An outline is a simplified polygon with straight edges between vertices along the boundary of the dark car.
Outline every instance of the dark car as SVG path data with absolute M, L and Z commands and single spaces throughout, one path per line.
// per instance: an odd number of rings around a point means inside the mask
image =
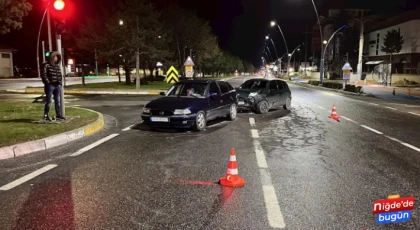
M 226 117 L 230 120 L 235 120 L 237 113 L 237 94 L 235 90 L 229 83 L 224 81 L 204 80 L 185 80 L 174 84 L 166 93 L 161 93 L 162 97 L 149 102 L 144 108 L 141 116 L 144 124 L 154 127 L 192 128 L 199 131 L 206 129 L 207 121 L 221 117 Z
M 236 89 L 239 97 L 238 108 L 244 108 L 254 110 L 258 113 L 264 114 L 268 112 L 271 108 L 276 107 L 282 107 L 286 110 L 290 109 L 291 105 L 291 92 L 287 83 L 284 81 L 277 79 L 270 80 L 268 79 L 259 79 L 251 79 L 244 82 L 240 87 Z

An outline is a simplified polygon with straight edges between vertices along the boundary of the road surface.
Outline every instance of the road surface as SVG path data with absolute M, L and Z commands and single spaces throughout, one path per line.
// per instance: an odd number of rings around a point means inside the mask
M 396 193 L 405 196 L 420 197 L 420 148 L 419 135 L 420 119 L 419 104 L 398 104 L 377 99 L 359 96 L 348 96 L 317 89 L 311 89 L 290 84 L 293 97 L 291 111 L 275 110 L 264 116 L 243 111 L 234 122 L 220 120 L 209 123 L 209 127 L 202 133 L 184 131 L 151 131 L 139 123 L 142 106 L 154 97 L 109 95 L 73 96 L 68 105 L 80 106 L 100 111 L 105 115 L 106 127 L 99 133 L 71 144 L 46 151 L 0 162 L 0 229 L 420 229 L 420 224 L 418 203 L 412 213 L 412 218 L 409 222 L 378 226 L 375 222 L 375 217 L 372 213 L 372 203 Z M 245 187 L 234 189 L 220 186 L 216 183 L 226 172 L 231 147 L 236 149 L 239 173 L 246 181 Z M 328 118 L 334 103 L 341 122 Z M 229 81 L 236 87 L 247 77 L 240 77 Z

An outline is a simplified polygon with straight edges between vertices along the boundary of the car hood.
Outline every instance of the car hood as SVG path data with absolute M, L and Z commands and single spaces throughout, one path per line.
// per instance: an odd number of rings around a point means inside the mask
M 249 98 L 248 97 L 251 93 L 255 94 L 259 94 L 264 90 L 258 89 L 236 89 L 237 94 L 238 92 L 239 97 L 245 98 Z
M 185 109 L 195 105 L 205 100 L 204 98 L 181 97 L 162 97 L 154 100 L 148 103 L 145 107 L 151 109 L 171 110 L 180 109 Z

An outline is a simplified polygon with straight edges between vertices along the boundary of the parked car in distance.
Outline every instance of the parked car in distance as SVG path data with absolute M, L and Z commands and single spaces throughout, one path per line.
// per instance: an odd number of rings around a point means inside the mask
M 166 93 L 161 92 L 161 97 L 151 101 L 143 108 L 143 112 L 141 116 L 144 124 L 148 125 L 152 127 L 193 128 L 196 130 L 201 131 L 205 129 L 208 121 L 221 117 L 226 117 L 230 120 L 235 120 L 237 115 L 237 105 L 238 99 L 236 91 L 228 82 L 211 80 L 185 80 L 174 84 Z
M 257 78 L 248 80 L 241 84 L 241 86 L 236 89 L 239 97 L 238 104 L 238 108 L 244 108 L 253 110 L 260 114 L 264 114 L 268 112 L 271 108 L 276 107 L 280 107 L 282 106 L 285 110 L 289 110 L 291 106 L 291 92 L 287 83 L 284 81 L 277 79 L 270 79 Z

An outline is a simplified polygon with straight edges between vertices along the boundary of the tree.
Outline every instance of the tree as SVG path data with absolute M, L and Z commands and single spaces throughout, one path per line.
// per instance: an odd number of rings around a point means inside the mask
M 25 0 L 0 0 L 0 35 L 9 33 L 12 30 L 17 30 L 22 28 L 22 18 L 27 15 L 32 9 L 32 5 Z
M 388 31 L 384 39 L 384 46 L 381 47 L 381 51 L 387 53 L 385 54 L 390 54 L 390 63 L 392 63 L 392 55 L 395 53 L 399 53 L 401 50 L 404 43 L 404 41 L 403 36 L 401 36 L 399 31 L 395 30 L 390 30 L 392 31 Z

